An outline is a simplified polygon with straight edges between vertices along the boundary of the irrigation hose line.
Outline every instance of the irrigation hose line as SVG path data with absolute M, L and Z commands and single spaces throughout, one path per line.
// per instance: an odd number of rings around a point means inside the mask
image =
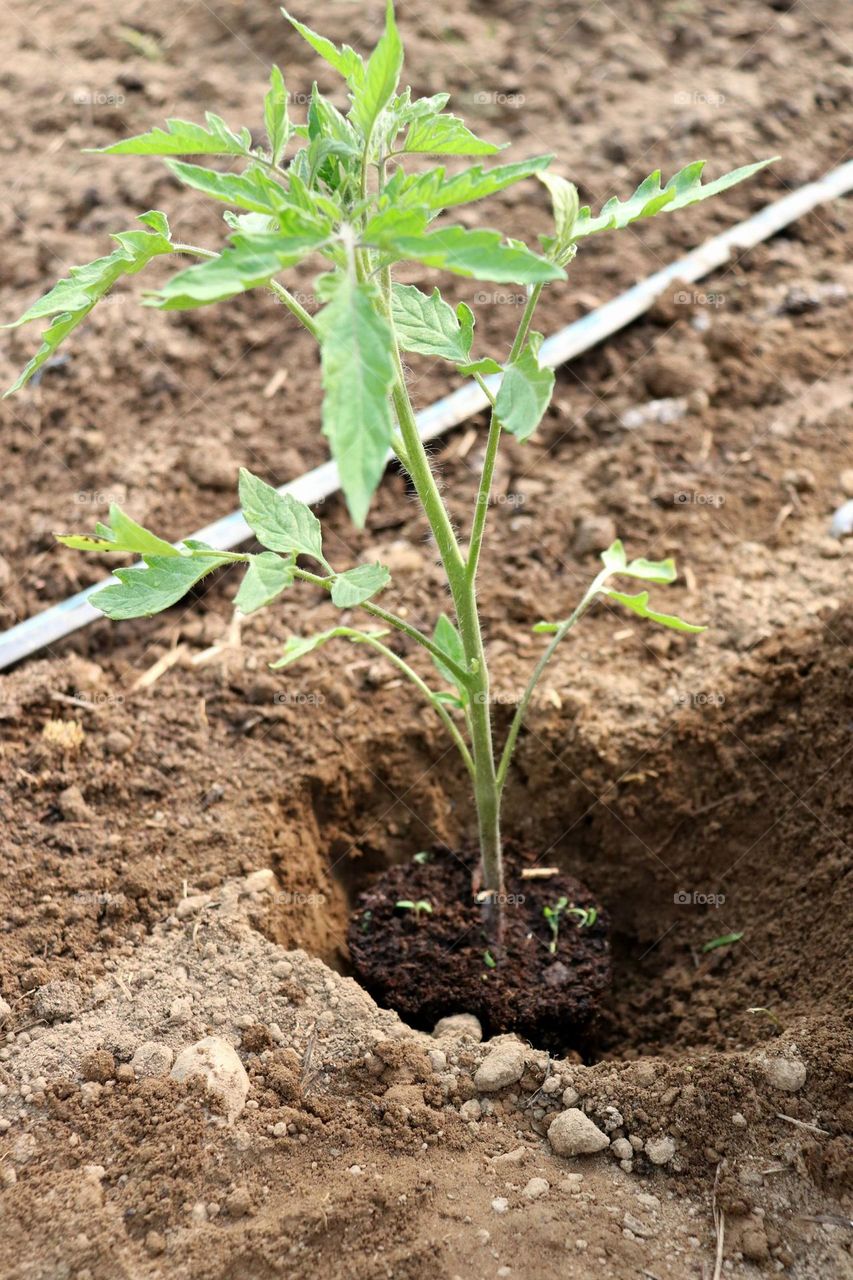
M 674 281 L 695 282 L 726 263 L 732 251 L 743 251 L 757 245 L 821 203 L 841 196 L 853 189 L 853 161 L 848 161 L 814 182 L 797 189 L 705 243 L 572 324 L 564 327 L 543 343 L 539 361 L 553 368 L 573 359 L 615 333 L 646 312 L 658 296 Z M 90 594 L 117 580 L 111 576 L 19 623 L 0 636 L 0 671 L 104 616 L 89 603 Z M 487 397 L 476 382 L 471 381 L 417 414 L 418 429 L 424 442 L 437 437 L 487 407 Z M 281 486 L 279 493 L 290 493 L 307 505 L 317 504 L 341 488 L 336 462 L 330 461 Z M 227 551 L 253 538 L 252 532 L 238 510 L 187 536 Z M 495 391 L 501 375 L 493 375 L 486 380 Z

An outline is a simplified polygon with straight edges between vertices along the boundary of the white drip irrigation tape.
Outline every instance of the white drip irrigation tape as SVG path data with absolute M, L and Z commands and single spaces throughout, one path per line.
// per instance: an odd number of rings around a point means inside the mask
M 818 205 L 853 190 L 853 160 L 834 169 L 819 180 L 799 188 L 685 255 L 549 338 L 541 347 L 540 360 L 553 368 L 575 358 L 641 316 L 673 280 L 696 281 L 727 262 L 732 251 L 743 251 L 765 240 Z M 10 666 L 103 616 L 89 601 L 90 594 L 115 581 L 111 576 L 18 624 L 0 636 L 0 670 Z M 421 438 L 427 442 L 487 407 L 487 397 L 473 380 L 416 415 Z M 336 464 L 331 460 L 279 488 L 309 505 L 320 502 L 341 488 Z M 188 536 L 222 550 L 230 550 L 253 537 L 239 510 L 223 517 Z M 499 374 L 487 379 L 494 390 Z

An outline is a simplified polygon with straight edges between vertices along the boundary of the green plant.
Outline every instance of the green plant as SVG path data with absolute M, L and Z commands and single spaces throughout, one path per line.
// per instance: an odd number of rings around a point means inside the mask
M 412 913 L 416 922 L 420 922 L 422 915 L 433 914 L 433 909 L 431 903 L 427 900 L 421 899 L 416 901 L 410 900 L 399 900 L 395 903 L 395 907 Z
M 701 948 L 702 953 L 708 953 L 722 947 L 733 945 L 743 938 L 744 934 L 741 930 L 717 937 L 703 944 Z
M 597 908 L 580 908 L 569 904 L 567 897 L 561 896 L 553 906 L 547 905 L 543 908 L 543 914 L 548 924 L 552 936 L 547 948 L 552 955 L 556 953 L 558 942 L 560 922 L 563 915 L 569 915 L 577 917 L 577 928 L 592 927 L 599 916 Z
M 560 919 L 569 902 L 566 897 L 562 897 L 552 906 L 546 905 L 543 909 L 543 914 L 548 924 L 552 936 L 548 946 L 549 952 L 555 955 L 558 943 Z
M 666 627 L 694 633 L 704 629 L 650 608 L 647 589 L 631 595 L 610 585 L 615 577 L 666 585 L 677 577 L 673 560 L 629 559 L 618 540 L 602 555 L 603 567 L 570 616 L 535 628 L 552 636 L 533 670 L 500 751 L 494 742 L 489 675 L 476 592 L 497 452 L 503 432 L 527 441 L 540 423 L 551 398 L 555 375 L 539 361 L 541 338 L 532 321 L 543 287 L 566 279 L 566 269 L 585 238 L 702 201 L 754 174 L 769 161 L 749 165 L 702 185 L 703 161 L 685 167 L 663 186 L 656 171 L 625 201 L 610 198 L 597 215 L 580 205 L 574 185 L 549 170 L 551 155 L 485 168 L 481 160 L 500 151 L 446 111 L 447 93 L 417 99 L 398 86 L 404 53 L 389 0 L 383 34 L 369 58 L 336 45 L 290 17 L 293 27 L 346 81 L 350 107 L 344 114 L 314 86 L 304 124 L 290 121 L 284 77 L 275 66 L 264 102 L 265 145 L 208 112 L 203 126 L 181 120 L 100 149 L 111 155 L 163 156 L 177 180 L 225 205 L 226 246 L 213 250 L 173 239 L 165 213 L 152 210 L 140 216 L 144 229 L 118 233 L 113 253 L 73 270 L 15 323 L 46 319 L 41 346 L 9 391 L 21 389 L 115 283 L 161 256 L 187 255 L 198 260 L 145 298 L 146 305 L 174 311 L 202 307 L 259 287 L 270 291 L 320 343 L 324 428 L 353 520 L 361 527 L 389 456 L 395 456 L 411 478 L 446 574 L 453 617 L 440 615 L 431 636 L 375 602 L 391 577 L 380 563 L 337 569 L 326 559 L 319 522 L 310 509 L 244 470 L 238 483 L 243 513 L 263 551 L 230 554 L 192 540 L 176 546 L 138 525 L 115 506 L 93 536 L 61 536 L 60 541 L 80 550 L 141 556 L 142 565 L 116 570 L 117 582 L 93 596 L 93 603 L 114 620 L 156 613 L 173 605 L 214 569 L 239 564 L 247 567 L 234 604 L 244 615 L 269 604 L 297 581 L 323 587 L 341 610 L 361 609 L 382 627 L 367 631 L 347 624 L 288 641 L 276 667 L 284 667 L 337 637 L 368 646 L 386 657 L 414 684 L 442 720 L 470 776 L 475 800 L 487 916 L 499 920 L 503 881 L 500 812 L 510 761 L 534 688 L 559 643 L 596 600 L 605 599 Z M 406 381 L 403 352 L 444 359 L 456 373 L 477 379 L 492 406 L 482 472 L 469 528 L 461 531 L 450 518 L 418 431 Z M 509 351 L 501 360 L 473 352 L 475 316 L 469 307 L 394 279 L 400 263 L 523 288 L 527 298 Z M 443 215 L 533 176 L 545 184 L 553 206 L 554 230 L 536 249 L 491 229 L 454 224 Z M 315 309 L 309 309 L 277 277 L 306 258 L 320 262 Z M 445 688 L 434 689 L 409 660 L 411 644 L 427 651 Z M 427 156 L 476 159 L 468 167 L 422 166 Z M 185 160 L 187 156 L 224 162 L 224 169 Z M 498 374 L 497 391 L 484 379 Z M 384 641 L 395 631 L 397 648 Z

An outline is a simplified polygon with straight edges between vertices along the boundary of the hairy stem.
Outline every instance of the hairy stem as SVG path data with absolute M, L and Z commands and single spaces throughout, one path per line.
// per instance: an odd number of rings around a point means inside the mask
M 318 339 L 318 331 L 314 319 L 308 312 L 288 290 L 278 282 L 270 279 L 269 288 L 273 293 L 314 337 Z
M 532 696 L 537 684 L 559 644 L 586 611 L 603 583 L 610 574 L 606 569 L 599 573 L 572 614 L 559 627 L 538 661 L 529 679 L 514 715 L 501 757 L 497 773 L 498 794 L 502 794 L 514 748 Z
M 495 411 L 495 398 L 481 376 L 477 373 L 476 379 L 492 404 L 492 411 L 482 471 L 477 495 L 466 568 L 468 578 L 472 585 L 476 577 L 485 529 L 496 460 L 501 436 L 502 427 Z M 512 346 L 507 363 L 511 363 L 522 351 L 543 286 L 539 284 L 531 288 Z

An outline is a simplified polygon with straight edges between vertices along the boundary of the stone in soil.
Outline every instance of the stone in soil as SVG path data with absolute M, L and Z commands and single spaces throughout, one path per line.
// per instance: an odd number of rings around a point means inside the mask
M 548 1128 L 548 1139 L 552 1148 L 557 1155 L 568 1157 L 596 1153 L 610 1146 L 610 1139 L 579 1108 L 571 1108 L 562 1112 L 553 1119 Z
M 235 1050 L 227 1041 L 219 1037 L 209 1036 L 187 1047 L 177 1057 L 170 1073 L 174 1081 L 183 1082 L 198 1076 L 202 1079 L 208 1092 L 217 1098 L 224 1110 L 230 1123 L 237 1119 L 243 1110 L 249 1090 L 249 1080 L 247 1072 Z

